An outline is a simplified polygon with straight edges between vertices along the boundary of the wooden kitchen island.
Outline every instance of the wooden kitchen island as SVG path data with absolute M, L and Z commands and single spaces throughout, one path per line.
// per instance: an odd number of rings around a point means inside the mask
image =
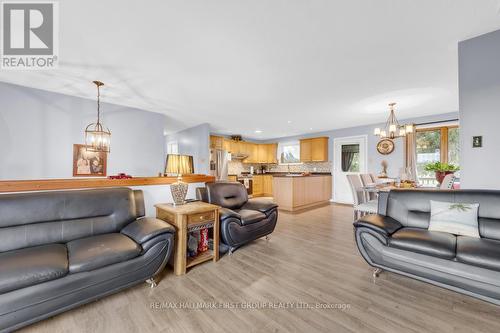
M 275 201 L 279 206 L 279 210 L 292 211 L 296 211 L 323 205 L 329 204 L 332 194 L 332 175 L 327 175 L 316 174 L 307 176 L 297 175 L 283 175 L 273 177 L 273 196 Z

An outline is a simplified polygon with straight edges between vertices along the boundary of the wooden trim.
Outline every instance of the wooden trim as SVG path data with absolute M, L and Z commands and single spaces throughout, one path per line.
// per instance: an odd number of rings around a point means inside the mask
M 441 130 L 441 135 L 440 140 L 441 138 L 440 147 L 440 159 L 442 163 L 447 163 L 448 161 L 448 128 L 446 127 L 442 127 Z
M 122 179 L 94 178 L 76 179 L 54 179 L 32 180 L 14 180 L 0 181 L 0 193 L 11 192 L 42 191 L 47 190 L 78 189 L 85 188 L 118 187 L 138 186 L 161 185 L 167 185 L 176 182 L 177 177 L 136 177 L 138 178 Z M 182 177 L 182 181 L 188 183 L 198 183 L 215 182 L 215 177 L 207 175 L 197 174 L 187 175 Z
M 440 162 L 443 163 L 448 163 L 448 148 L 449 150 L 448 133 L 449 129 L 458 128 L 459 128 L 459 125 L 451 125 L 449 126 L 442 126 L 426 128 L 417 129 L 416 132 L 436 131 L 440 130 Z

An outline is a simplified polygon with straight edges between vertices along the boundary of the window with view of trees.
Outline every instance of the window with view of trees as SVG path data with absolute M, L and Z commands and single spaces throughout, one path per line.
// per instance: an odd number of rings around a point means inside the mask
M 417 173 L 420 182 L 426 185 L 437 185 L 434 173 L 425 170 L 425 165 L 433 162 L 437 162 L 453 164 L 459 166 L 459 156 L 460 152 L 459 139 L 459 128 L 456 126 L 446 126 L 448 127 L 443 127 L 424 129 L 417 129 L 416 135 Z M 459 178 L 459 171 L 454 174 Z

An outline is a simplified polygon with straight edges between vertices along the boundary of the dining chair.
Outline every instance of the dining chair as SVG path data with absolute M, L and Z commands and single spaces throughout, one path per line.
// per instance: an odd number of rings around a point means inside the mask
M 372 173 L 369 174 L 373 183 L 376 183 L 377 181 L 377 177 Z
M 445 176 L 441 184 L 440 185 L 440 189 L 452 189 L 456 178 L 453 174 L 449 174 Z
M 369 174 L 361 174 L 361 179 L 363 186 L 367 186 L 375 183 L 372 179 L 371 175 Z M 377 197 L 375 192 L 369 192 L 365 194 L 368 200 L 376 200 Z
M 346 175 L 349 182 L 353 196 L 354 219 L 357 220 L 361 216 L 367 214 L 373 214 L 377 213 L 378 209 L 378 204 L 377 200 L 372 200 L 368 201 L 365 191 L 363 189 L 363 185 L 361 181 L 360 176 L 356 174 Z

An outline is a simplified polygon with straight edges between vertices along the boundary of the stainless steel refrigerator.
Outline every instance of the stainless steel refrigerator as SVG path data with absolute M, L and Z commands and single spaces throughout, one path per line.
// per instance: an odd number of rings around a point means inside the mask
M 227 151 L 218 149 L 210 149 L 210 174 L 216 177 L 216 181 L 228 181 L 228 164 L 231 159 L 230 155 Z

